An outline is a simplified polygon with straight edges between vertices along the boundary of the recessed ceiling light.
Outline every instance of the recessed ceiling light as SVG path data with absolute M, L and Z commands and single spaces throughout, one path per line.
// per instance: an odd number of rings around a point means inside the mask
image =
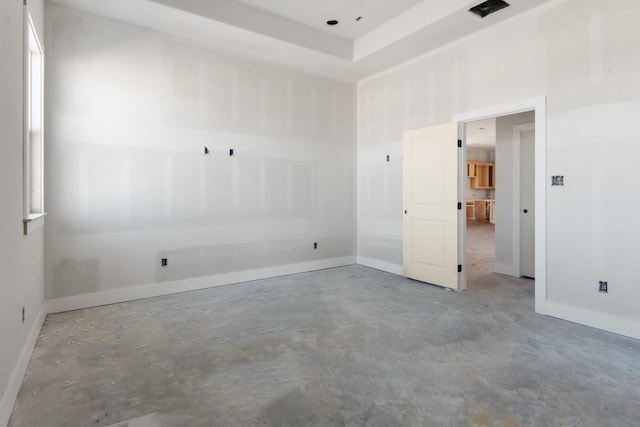
M 469 9 L 469 12 L 473 13 L 483 18 L 506 7 L 510 6 L 508 3 L 502 0 L 487 0 Z
M 339 22 L 340 21 L 333 19 L 335 20 L 328 20 L 326 23 L 327 25 L 334 26 L 338 24 Z

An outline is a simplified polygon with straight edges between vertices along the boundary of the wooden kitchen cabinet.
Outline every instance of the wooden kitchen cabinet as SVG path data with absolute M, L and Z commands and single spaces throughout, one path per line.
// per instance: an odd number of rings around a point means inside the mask
M 495 163 L 491 162 L 483 162 L 469 161 L 467 164 L 467 177 L 470 178 L 470 187 L 474 189 L 495 189 Z
M 495 203 L 495 199 L 473 199 L 467 201 L 467 219 L 472 220 L 483 221 L 487 221 L 495 225 L 494 213 Z
M 473 200 L 467 200 L 466 205 L 466 215 L 467 219 L 471 220 L 475 220 L 475 204 Z
M 467 177 L 472 178 L 476 178 L 477 176 L 477 163 L 475 162 L 467 162 Z
M 478 220 L 486 220 L 488 219 L 487 212 L 487 205 L 485 200 L 475 200 L 475 219 Z

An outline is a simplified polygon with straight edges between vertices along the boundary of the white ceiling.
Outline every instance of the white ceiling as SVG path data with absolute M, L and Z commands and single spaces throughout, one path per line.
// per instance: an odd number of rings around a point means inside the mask
M 480 120 L 472 122 L 468 122 L 466 125 L 466 145 L 473 148 L 487 150 L 491 150 L 495 149 L 496 139 L 496 118 L 489 118 L 491 119 Z
M 421 2 L 421 0 L 237 0 L 237 1 L 322 31 L 352 40 L 360 37 Z M 339 24 L 335 26 L 330 26 L 325 23 L 332 19 L 338 20 Z M 359 22 L 355 19 L 359 17 L 363 17 Z
M 469 8 L 482 2 L 482 0 L 47 0 L 53 3 L 143 26 L 190 39 L 241 55 L 329 76 L 338 79 L 355 82 L 531 9 L 555 0 L 507 0 L 511 6 L 482 19 L 468 12 Z M 326 26 L 327 19 L 337 19 L 341 23 L 334 27 Z M 364 17 L 359 23 L 354 20 L 357 16 Z

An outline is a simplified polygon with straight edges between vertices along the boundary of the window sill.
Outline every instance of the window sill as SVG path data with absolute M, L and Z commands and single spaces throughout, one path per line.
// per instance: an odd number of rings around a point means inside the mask
M 32 233 L 40 228 L 44 226 L 44 219 L 47 213 L 40 213 L 36 214 L 30 214 L 28 218 L 24 219 L 23 222 L 24 236 Z

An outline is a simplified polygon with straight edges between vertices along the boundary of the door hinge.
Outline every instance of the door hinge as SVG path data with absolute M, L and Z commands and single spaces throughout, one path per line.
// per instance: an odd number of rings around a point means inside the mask
M 457 144 L 458 144 L 458 148 L 462 148 L 462 140 L 458 139 Z
M 462 203 L 460 202 L 458 202 L 457 207 L 458 210 L 462 210 Z
M 459 273 L 462 272 L 462 265 L 460 264 L 458 264 L 457 269 L 458 267 L 458 271 Z

